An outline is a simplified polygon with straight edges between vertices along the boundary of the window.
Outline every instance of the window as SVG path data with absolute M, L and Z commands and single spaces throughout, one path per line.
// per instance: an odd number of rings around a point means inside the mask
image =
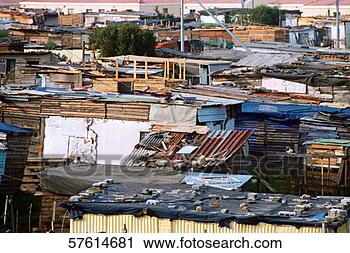
M 99 9 L 99 13 L 104 13 L 105 11 L 105 9 Z
M 91 13 L 92 11 L 92 9 L 86 9 L 86 13 Z
M 40 63 L 40 61 L 38 60 L 28 59 L 30 60 L 26 60 L 26 64 L 29 65 L 39 65 Z
M 191 15 L 194 15 L 195 14 L 195 10 L 193 9 L 191 9 L 190 12 Z
M 163 8 L 163 14 L 168 14 L 168 8 Z
M 69 10 L 68 8 L 68 13 L 69 15 L 74 13 L 74 9 L 70 8 Z

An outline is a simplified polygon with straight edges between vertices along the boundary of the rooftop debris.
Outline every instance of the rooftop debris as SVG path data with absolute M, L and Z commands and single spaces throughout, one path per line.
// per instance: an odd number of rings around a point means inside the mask
M 130 155 L 123 161 L 123 165 L 134 166 L 161 167 L 169 166 L 175 168 L 180 168 L 188 166 L 194 168 L 200 167 L 203 168 L 207 167 L 220 166 L 233 156 L 244 146 L 254 131 L 249 130 L 227 131 L 222 131 L 218 130 L 206 134 L 190 133 L 161 132 L 157 133 L 154 132 L 149 134 L 138 144 Z
M 69 210 L 71 219 L 82 219 L 85 214 L 121 215 L 121 214 L 136 215 L 142 214 L 161 218 L 167 218 L 173 220 L 187 220 L 201 222 L 219 223 L 220 227 L 230 227 L 230 222 L 234 221 L 238 223 L 255 225 L 261 222 L 271 224 L 290 225 L 298 227 L 319 227 L 326 223 L 328 227 L 335 230 L 347 221 L 349 206 L 349 198 L 327 197 L 328 198 L 319 197 L 283 195 L 277 195 L 261 193 L 251 193 L 221 190 L 206 186 L 177 184 L 177 183 L 159 185 L 155 184 L 132 183 L 122 182 L 117 183 L 105 180 L 72 197 L 68 201 L 60 202 L 61 206 Z

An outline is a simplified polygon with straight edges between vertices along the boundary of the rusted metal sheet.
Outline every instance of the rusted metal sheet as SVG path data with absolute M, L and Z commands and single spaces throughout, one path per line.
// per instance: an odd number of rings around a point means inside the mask
M 123 165 L 134 166 L 145 166 L 154 167 L 161 164 L 172 166 L 176 163 L 184 163 L 188 166 L 192 166 L 192 161 L 196 162 L 201 158 L 201 166 L 211 166 L 218 165 L 226 161 L 239 151 L 248 140 L 254 131 L 250 130 L 232 130 L 228 131 L 224 130 L 217 130 L 206 134 L 190 133 L 158 132 L 154 132 L 147 135 L 135 148 L 129 156 L 123 163 Z M 179 150 L 188 146 L 197 146 L 192 150 L 194 151 L 187 154 L 182 154 L 178 153 Z

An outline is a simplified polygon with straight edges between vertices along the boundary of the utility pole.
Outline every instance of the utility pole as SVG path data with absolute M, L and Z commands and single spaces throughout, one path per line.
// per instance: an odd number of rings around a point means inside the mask
M 247 52 L 251 52 L 251 51 L 236 35 L 232 32 L 221 22 L 199 1 L 201 0 L 196 0 L 196 1 L 201 7 L 205 12 L 207 12 L 210 17 L 214 19 L 217 24 L 221 26 L 233 39 L 237 41 L 240 46 Z
M 336 48 L 340 48 L 340 35 L 339 20 L 339 0 L 336 0 L 336 37 L 337 35 L 336 42 Z
M 181 47 L 181 52 L 185 52 L 185 40 L 184 36 L 185 38 L 184 31 L 184 0 L 179 0 L 181 1 L 180 4 L 180 31 Z

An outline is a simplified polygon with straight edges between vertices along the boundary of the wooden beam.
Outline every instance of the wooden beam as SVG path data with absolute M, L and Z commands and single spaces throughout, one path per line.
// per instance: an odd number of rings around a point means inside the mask
M 183 67 L 183 78 L 185 81 L 186 77 L 186 63 L 184 60 Z
M 179 80 L 183 79 L 182 78 L 182 75 L 181 62 L 179 62 Z
M 148 77 L 148 63 L 149 62 L 145 61 L 145 78 L 147 81 Z
M 166 80 L 167 69 L 167 65 L 166 62 L 164 62 L 163 71 L 164 72 L 163 75 L 164 80 Z
M 137 78 L 136 69 L 136 60 L 134 60 L 134 69 L 133 78 L 136 79 Z
M 171 79 L 170 78 L 170 63 L 171 62 L 167 61 L 167 80 Z
M 118 64 L 116 61 L 116 66 L 115 77 L 117 81 L 118 79 Z
M 172 78 L 174 81 L 175 77 L 175 63 L 172 63 Z

